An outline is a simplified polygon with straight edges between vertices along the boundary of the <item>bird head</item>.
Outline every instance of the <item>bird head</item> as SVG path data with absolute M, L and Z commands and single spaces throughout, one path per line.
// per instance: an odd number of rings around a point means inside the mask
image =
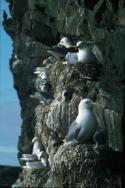
M 39 137 L 34 137 L 32 140 L 32 144 L 37 140 L 39 140 Z
M 91 99 L 87 98 L 83 99 L 82 99 L 79 104 L 79 108 L 78 106 L 79 110 L 79 111 L 87 109 L 91 109 L 89 110 L 93 109 L 94 104 L 95 104 Z
M 59 44 L 60 44 L 66 47 L 66 48 L 71 47 L 71 43 L 67 37 L 63 37 L 60 41 Z
M 85 49 L 83 48 L 87 47 L 87 42 L 83 41 L 78 41 L 76 45 L 77 48 L 80 49 Z

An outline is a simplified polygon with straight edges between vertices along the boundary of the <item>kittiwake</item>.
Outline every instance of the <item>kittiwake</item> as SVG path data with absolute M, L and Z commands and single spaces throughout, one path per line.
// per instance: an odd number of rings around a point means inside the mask
M 51 65 L 52 67 L 52 65 L 54 61 L 53 57 L 49 56 L 51 57 L 49 57 L 43 61 L 43 65 L 48 69 Z
M 24 168 L 31 169 L 41 169 L 46 167 L 44 165 L 41 161 L 41 160 L 38 161 L 26 162 L 26 165 L 22 167 Z
M 88 63 L 94 63 L 98 61 L 96 57 L 92 51 L 88 46 L 86 42 L 82 41 L 78 41 L 76 45 L 78 49 L 78 51 L 79 52 L 75 53 L 68 52 L 65 57 L 66 61 L 66 62 L 63 63 L 65 64 L 70 64 L 85 63 L 83 64 Z
M 63 37 L 58 44 L 58 45 L 62 45 L 66 47 L 67 48 L 74 46 L 74 45 L 67 37 Z
M 69 128 L 69 129 L 64 141 L 64 144 L 71 144 L 80 143 L 84 143 L 93 137 L 94 134 L 98 126 L 98 124 L 95 116 L 93 111 L 93 107 L 95 103 L 90 99 L 88 98 L 86 98 L 80 101 L 78 108 L 78 114 L 75 120 L 71 125 Z
M 67 53 L 70 52 L 77 52 L 78 50 L 76 46 L 72 46 L 72 45 L 68 38 L 65 37 L 61 39 L 60 43 L 57 44 L 57 46 L 53 46 L 52 49 L 48 50 L 47 52 L 53 56 L 57 59 L 64 59 Z
M 48 156 L 46 152 L 44 151 L 40 151 L 39 156 L 38 154 L 38 159 L 40 159 L 43 165 L 46 166 L 48 165 Z
M 42 145 L 41 141 L 39 137 L 34 137 L 32 140 L 33 147 L 32 150 L 32 154 L 36 155 L 38 157 L 40 152 L 45 150 L 43 144 Z
M 88 44 L 84 41 L 81 41 L 77 42 L 76 46 L 78 47 L 78 51 L 77 55 L 78 59 L 78 62 L 85 63 L 93 63 L 98 61 L 96 57 L 92 51 L 88 46 Z
M 24 162 L 30 161 L 34 161 L 39 159 L 38 158 L 35 154 L 22 154 L 22 157 L 19 159 Z
M 76 53 L 68 52 L 65 57 L 66 62 L 63 62 L 63 64 L 77 64 L 78 62 L 78 53 Z
M 42 79 L 47 79 L 47 68 L 45 67 L 37 67 L 34 72 L 34 74 L 37 74 L 39 78 L 40 77 Z

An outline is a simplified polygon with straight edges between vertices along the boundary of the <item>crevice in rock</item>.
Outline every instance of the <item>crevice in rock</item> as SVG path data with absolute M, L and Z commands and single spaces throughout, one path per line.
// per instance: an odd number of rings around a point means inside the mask
M 99 0 L 84 0 L 85 7 L 92 10 Z
M 101 23 L 103 20 L 102 16 L 105 11 L 106 11 L 107 7 L 106 6 L 106 2 L 104 0 L 100 8 L 96 14 L 96 19 L 98 23 L 98 24 L 102 24 Z

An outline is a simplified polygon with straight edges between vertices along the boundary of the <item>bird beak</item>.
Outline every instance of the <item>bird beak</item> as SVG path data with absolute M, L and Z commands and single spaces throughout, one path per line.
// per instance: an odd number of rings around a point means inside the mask
M 59 43 L 57 43 L 57 46 L 61 47 L 64 46 L 63 44 Z

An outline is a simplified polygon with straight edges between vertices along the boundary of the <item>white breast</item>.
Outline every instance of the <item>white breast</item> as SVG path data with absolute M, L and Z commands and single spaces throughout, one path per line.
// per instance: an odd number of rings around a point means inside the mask
M 65 58 L 68 64 L 76 64 L 78 62 L 77 53 L 71 53 L 69 52 L 67 53 Z
M 78 54 L 77 52 L 78 62 L 83 62 L 86 58 L 87 54 L 85 50 L 81 49 L 83 50 L 79 50 Z
M 83 110 L 82 113 L 79 113 L 76 119 L 76 123 L 79 124 L 77 125 L 88 129 L 89 125 L 91 128 L 91 126 L 95 126 L 95 122 L 96 120 L 93 112 L 89 110 Z
M 32 154 L 34 154 L 38 156 L 38 155 L 41 150 L 41 143 L 38 141 L 36 141 L 33 146 Z

